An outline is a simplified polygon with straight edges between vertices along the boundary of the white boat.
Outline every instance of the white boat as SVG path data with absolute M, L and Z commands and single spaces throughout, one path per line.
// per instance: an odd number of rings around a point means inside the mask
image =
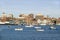
M 44 31 L 44 29 L 37 29 L 37 31 Z
M 22 31 L 24 29 L 22 28 L 15 28 L 15 31 Z
M 0 24 L 6 24 L 4 22 L 0 22 Z
M 40 27 L 34 27 L 34 28 L 38 29 L 36 28 L 42 28 Z
M 9 24 L 9 22 L 0 22 L 0 24 Z
M 51 26 L 50 28 L 52 29 L 56 29 L 56 27 Z
M 27 27 L 33 27 L 33 25 L 26 25 L 28 26 L 24 26 Z
M 36 28 L 36 31 L 43 31 L 45 30 L 40 27 L 33 27 Z

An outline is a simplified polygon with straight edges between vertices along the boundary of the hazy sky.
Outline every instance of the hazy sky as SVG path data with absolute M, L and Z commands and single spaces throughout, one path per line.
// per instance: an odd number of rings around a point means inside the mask
M 2 13 L 3 12 L 7 13 L 5 14 L 13 13 L 15 17 L 18 17 L 19 14 L 23 13 L 27 14 L 32 13 L 37 14 L 38 13 L 42 13 L 43 15 L 47 15 L 55 17 L 60 17 L 60 0 L 0 0 L 0 16 Z

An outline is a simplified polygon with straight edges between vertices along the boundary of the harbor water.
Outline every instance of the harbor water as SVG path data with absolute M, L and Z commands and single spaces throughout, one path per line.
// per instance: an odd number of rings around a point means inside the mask
M 60 25 L 57 25 L 53 26 L 57 29 L 51 29 L 50 26 L 52 25 L 41 25 L 37 27 L 42 27 L 41 28 L 45 30 L 43 31 L 37 31 L 35 30 L 37 29 L 33 28 L 38 26 L 30 27 L 26 27 L 22 25 L 0 25 L 0 40 L 60 40 Z M 23 28 L 23 30 L 19 31 L 21 30 L 15 30 L 15 28 Z

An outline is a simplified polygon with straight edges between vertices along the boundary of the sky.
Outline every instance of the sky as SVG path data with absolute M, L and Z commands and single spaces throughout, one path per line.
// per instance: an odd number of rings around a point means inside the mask
M 33 13 L 35 15 L 39 13 L 40 13 L 46 16 L 47 15 L 49 15 L 51 17 L 60 17 L 60 0 L 0 0 L 0 17 L 2 13 L 5 12 L 7 14 L 11 13 L 16 17 L 18 17 L 19 14 L 28 14 Z

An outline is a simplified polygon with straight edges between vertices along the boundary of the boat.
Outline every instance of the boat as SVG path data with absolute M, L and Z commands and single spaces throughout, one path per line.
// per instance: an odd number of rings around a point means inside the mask
M 44 31 L 44 29 L 37 29 L 37 31 Z
M 24 29 L 22 28 L 15 28 L 15 31 L 22 31 Z
M 36 28 L 42 28 L 40 27 L 33 27 Z
M 57 28 L 53 26 L 49 27 L 52 29 L 56 29 Z
M 45 30 L 40 27 L 33 27 L 37 30 L 35 31 L 43 31 Z
M 0 22 L 0 25 L 19 25 L 17 24 L 6 22 Z
M 6 24 L 4 22 L 0 22 L 0 24 Z
M 27 25 L 24 27 L 33 27 L 33 25 Z

